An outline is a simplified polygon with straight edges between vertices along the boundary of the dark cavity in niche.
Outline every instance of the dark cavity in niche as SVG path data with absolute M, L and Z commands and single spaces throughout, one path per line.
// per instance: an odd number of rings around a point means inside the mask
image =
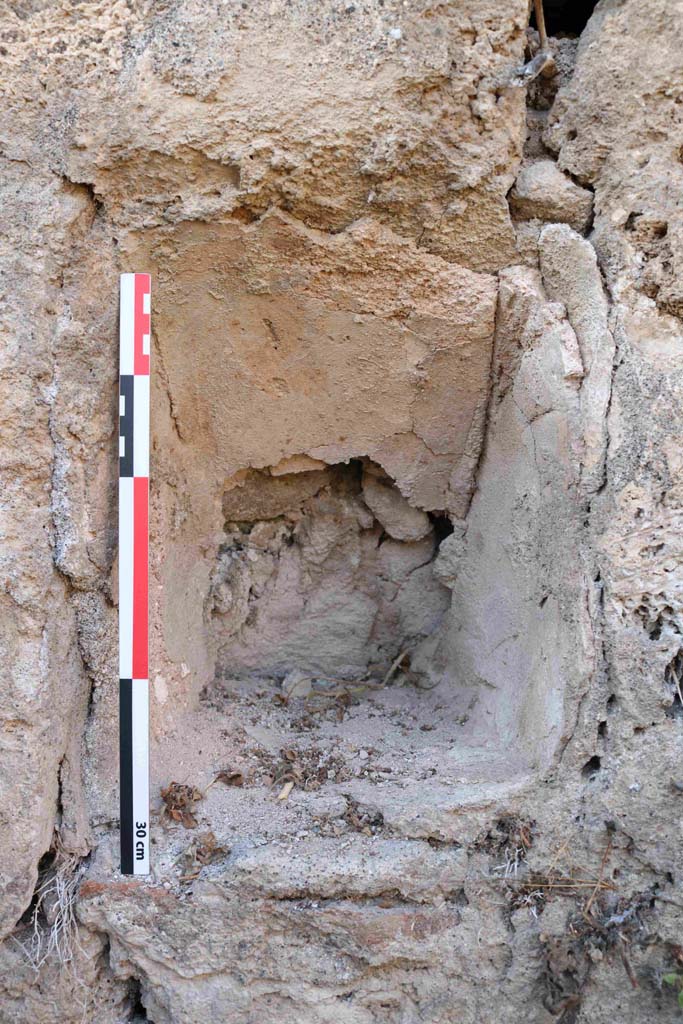
M 581 34 L 593 12 L 596 5 L 596 0 L 544 0 L 543 5 L 544 9 L 547 33 L 551 36 L 576 36 Z M 531 25 L 536 28 L 535 17 L 532 10 Z

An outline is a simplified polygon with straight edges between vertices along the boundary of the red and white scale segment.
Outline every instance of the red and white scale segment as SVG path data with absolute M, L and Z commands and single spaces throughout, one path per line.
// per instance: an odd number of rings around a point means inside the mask
M 148 669 L 148 567 L 150 379 L 151 289 L 150 274 L 121 274 L 120 292 L 119 477 L 119 660 L 120 692 L 120 803 L 121 871 L 125 874 L 149 874 L 149 692 Z

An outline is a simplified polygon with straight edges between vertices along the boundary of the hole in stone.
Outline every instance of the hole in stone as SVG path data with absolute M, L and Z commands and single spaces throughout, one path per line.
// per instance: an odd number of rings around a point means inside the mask
M 599 723 L 598 728 L 598 735 L 602 737 L 607 736 L 607 722 L 608 721 L 604 720 Z
M 652 607 L 646 603 L 641 603 L 635 610 L 635 615 L 639 619 L 649 638 L 654 641 L 658 641 L 662 636 L 663 631 L 678 633 L 679 631 L 676 614 L 672 606 L 668 604 L 658 607 Z
M 449 902 L 460 908 L 468 907 L 470 902 L 463 887 L 461 888 L 451 896 Z
M 434 512 L 429 512 L 428 516 L 434 530 L 435 539 L 438 546 L 447 537 L 453 534 L 453 525 L 449 516 L 444 513 Z
M 40 859 L 38 866 L 38 879 L 36 884 L 31 902 L 20 919 L 20 925 L 33 925 L 35 920 L 35 913 L 40 901 L 40 890 L 54 866 L 56 858 L 56 851 L 51 848 Z M 47 923 L 44 919 L 42 904 L 39 916 L 43 924 Z
M 599 756 L 594 755 L 586 762 L 581 771 L 582 776 L 589 779 L 594 777 L 601 769 L 601 760 Z
M 612 713 L 617 708 L 618 702 L 617 698 L 615 694 L 611 694 L 607 700 L 606 704 L 606 708 L 608 713 Z
M 142 1001 L 142 995 L 140 979 L 134 978 L 130 982 L 129 998 L 130 1010 L 130 1017 L 128 1018 L 131 1024 L 141 1024 L 149 1020 L 146 1010 Z
M 552 36 L 579 35 L 583 31 L 596 6 L 597 0 L 544 0 L 543 4 L 547 33 Z M 536 27 L 535 17 L 532 11 L 531 26 Z
M 669 688 L 671 697 L 671 702 L 666 710 L 667 717 L 674 718 L 678 718 L 683 717 L 683 649 L 676 654 L 665 670 L 665 680 Z

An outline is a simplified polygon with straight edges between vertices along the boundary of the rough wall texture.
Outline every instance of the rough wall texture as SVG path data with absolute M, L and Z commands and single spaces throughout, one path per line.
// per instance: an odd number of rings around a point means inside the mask
M 0 7 L 2 268 L 0 633 L 6 680 L 1 699 L 0 1016 L 1 1021 L 311 1024 L 675 1021 L 683 977 L 679 805 L 683 797 L 683 602 L 683 415 L 681 76 L 683 2 L 600 0 L 579 39 L 573 5 L 547 3 L 554 68 L 534 80 L 520 72 L 539 47 L 525 0 L 220 3 L 184 2 L 50 3 L 16 0 Z M 129 882 L 117 875 L 116 704 L 116 477 L 117 273 L 134 268 L 153 272 L 152 683 L 153 877 Z M 188 784 L 190 807 L 173 806 L 169 782 Z

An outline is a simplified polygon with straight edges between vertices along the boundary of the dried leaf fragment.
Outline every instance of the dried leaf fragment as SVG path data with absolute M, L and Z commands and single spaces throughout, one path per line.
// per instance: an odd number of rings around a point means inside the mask
M 240 787 L 244 785 L 245 779 L 244 774 L 238 770 L 229 771 L 227 770 L 223 770 L 216 775 L 214 782 L 221 782 L 228 786 L 236 787 Z
M 171 813 L 172 820 L 180 822 L 184 828 L 189 829 L 196 828 L 198 824 L 197 820 L 193 813 L 188 810 L 182 811 L 173 809 Z
M 164 815 L 173 821 L 181 823 L 186 829 L 195 828 L 197 824 L 197 820 L 193 813 L 194 805 L 203 798 L 202 792 L 193 786 L 172 782 L 161 790 L 161 797 L 165 804 Z
M 195 880 L 199 876 L 202 867 L 228 854 L 229 850 L 219 845 L 213 832 L 207 831 L 194 838 L 183 855 L 182 859 L 184 871 L 179 880 L 186 882 Z
M 213 832 L 209 831 L 200 835 L 195 842 L 196 844 L 195 858 L 201 865 L 205 865 L 217 859 L 228 851 L 219 845 Z

